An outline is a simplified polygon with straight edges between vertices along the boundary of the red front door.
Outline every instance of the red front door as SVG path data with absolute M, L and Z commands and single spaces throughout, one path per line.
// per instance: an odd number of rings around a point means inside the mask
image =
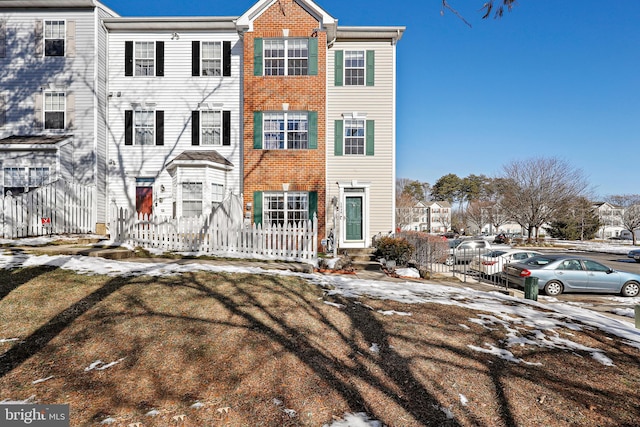
M 136 210 L 138 215 L 143 214 L 152 215 L 153 206 L 152 187 L 136 187 Z

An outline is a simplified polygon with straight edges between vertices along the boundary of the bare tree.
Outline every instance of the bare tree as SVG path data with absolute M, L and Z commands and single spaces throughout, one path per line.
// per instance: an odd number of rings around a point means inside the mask
M 640 194 L 625 194 L 623 195 L 616 195 L 608 196 L 607 199 L 611 203 L 617 206 L 624 208 L 624 212 L 622 218 L 622 226 L 628 231 L 632 233 L 633 245 L 637 245 L 635 231 L 640 229 Z
M 625 209 L 623 216 L 623 225 L 626 230 L 630 231 L 632 236 L 633 244 L 635 246 L 637 242 L 635 231 L 640 229 L 640 204 L 635 204 Z
M 539 229 L 542 225 L 550 221 L 569 204 L 587 192 L 588 184 L 581 170 L 574 168 L 564 161 L 554 158 L 533 158 L 527 160 L 511 162 L 503 167 L 503 178 L 500 185 L 503 197 L 501 204 L 505 212 L 519 224 L 527 230 L 529 241 L 533 236 L 537 239 Z
M 484 225 L 489 223 L 489 213 L 493 206 L 493 202 L 482 200 L 476 200 L 469 202 L 469 203 L 466 209 L 466 217 L 468 221 L 476 225 L 481 232 Z
M 417 202 L 410 194 L 405 192 L 399 193 L 396 197 L 396 226 L 401 229 L 413 222 L 413 214 L 415 206 Z
M 493 14 L 495 18 L 501 18 L 504 14 L 505 10 L 510 12 L 516 4 L 516 0 L 486 0 L 480 9 L 484 11 L 482 19 L 486 19 Z M 450 11 L 464 22 L 471 28 L 471 25 L 456 9 L 451 6 L 449 0 L 442 0 L 441 15 L 444 15 L 445 9 Z

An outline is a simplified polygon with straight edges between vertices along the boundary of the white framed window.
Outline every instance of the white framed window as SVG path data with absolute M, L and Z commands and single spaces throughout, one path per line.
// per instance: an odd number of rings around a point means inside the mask
M 44 124 L 45 129 L 65 129 L 66 96 L 64 92 L 44 92 Z
M 212 188 L 211 199 L 213 204 L 216 205 L 222 202 L 224 198 L 225 190 L 224 185 L 222 184 L 212 183 Z
M 365 86 L 365 51 L 344 51 L 344 72 L 345 76 L 344 81 L 345 85 L 356 85 Z
M 196 217 L 201 215 L 202 213 L 203 184 L 200 182 L 182 182 L 182 217 Z
M 308 193 L 302 192 L 288 192 L 284 193 L 265 193 L 263 201 L 263 223 L 273 225 L 283 225 L 286 223 L 297 222 L 309 219 L 309 197 Z
M 134 145 L 155 145 L 155 111 L 151 110 L 134 110 L 134 127 L 133 131 L 134 141 Z
M 309 43 L 308 39 L 265 39 L 263 48 L 264 62 L 264 75 L 279 75 L 309 75 Z
M 50 173 L 50 169 L 47 167 L 30 167 L 29 170 L 29 187 L 39 187 L 45 185 L 49 183 Z
M 44 56 L 65 56 L 65 20 L 44 20 Z
M 222 42 L 202 42 L 201 47 L 201 64 L 202 76 L 222 76 Z
M 219 111 L 204 110 L 200 112 L 201 138 L 201 145 L 222 145 L 222 112 Z
M 50 167 L 7 167 L 3 169 L 3 181 L 4 193 L 5 195 L 10 194 L 16 195 L 47 184 L 50 182 Z
M 365 155 L 365 119 L 352 119 L 345 119 L 344 122 L 345 137 L 344 144 L 344 155 Z
M 155 76 L 155 66 L 154 62 L 155 54 L 155 42 L 135 42 L 134 51 L 135 76 Z
M 264 113 L 264 120 L 263 124 L 264 134 L 264 149 L 307 149 L 309 146 L 309 127 L 308 114 L 305 112 L 274 112 L 272 113 Z

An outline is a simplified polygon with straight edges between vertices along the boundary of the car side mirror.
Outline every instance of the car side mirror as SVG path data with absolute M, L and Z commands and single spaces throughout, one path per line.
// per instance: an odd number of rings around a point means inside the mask
M 607 274 L 610 274 L 615 272 L 615 270 L 611 268 L 609 268 L 609 271 L 608 269 Z

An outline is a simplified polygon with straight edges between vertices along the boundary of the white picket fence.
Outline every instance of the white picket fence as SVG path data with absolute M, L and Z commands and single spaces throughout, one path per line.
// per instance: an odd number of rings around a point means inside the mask
M 95 232 L 96 217 L 94 204 L 96 196 L 95 186 L 87 186 L 58 180 L 53 183 L 18 195 L 0 197 L 0 234 L 2 238 L 10 239 L 58 234 L 78 233 L 83 234 Z
M 166 252 L 192 252 L 205 255 L 292 260 L 306 262 L 317 259 L 317 217 L 301 222 L 275 226 L 264 226 L 260 224 L 244 225 L 242 219 L 242 209 L 241 198 L 233 197 L 208 215 L 177 219 L 143 215 L 138 218 L 127 210 L 112 205 L 110 228 L 110 237 L 114 242 L 131 246 L 152 249 L 159 249 Z

